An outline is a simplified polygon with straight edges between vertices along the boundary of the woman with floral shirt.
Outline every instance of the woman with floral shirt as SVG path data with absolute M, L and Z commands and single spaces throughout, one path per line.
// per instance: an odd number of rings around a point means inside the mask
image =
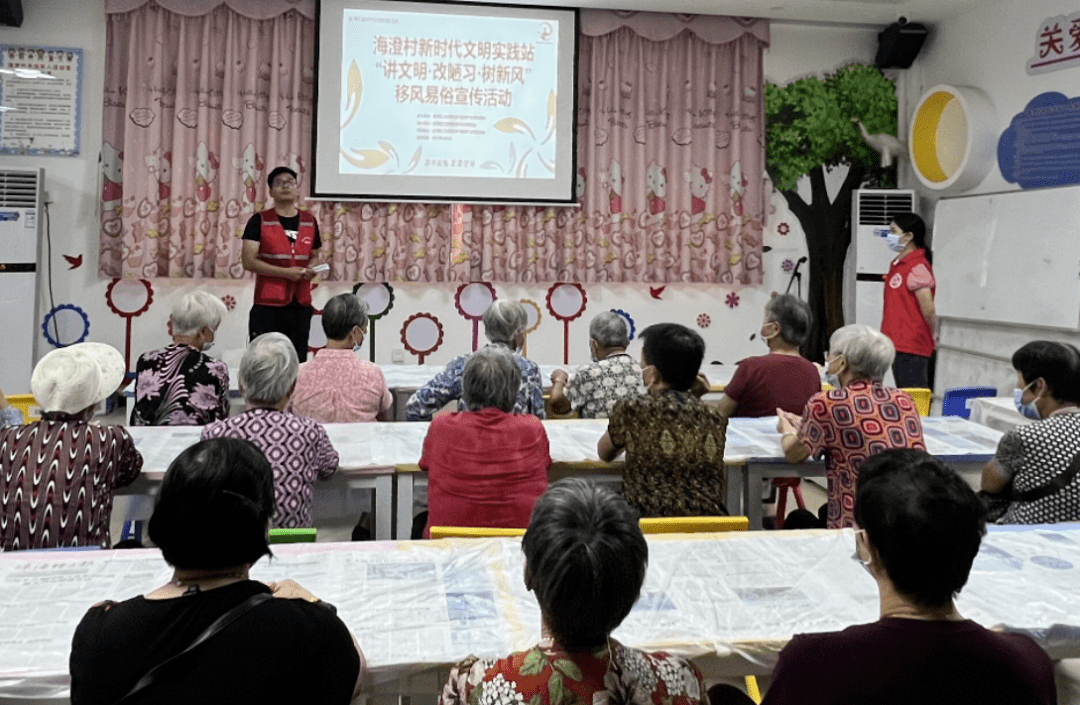
M 453 668 L 441 698 L 441 705 L 694 705 L 704 702 L 705 695 L 700 672 L 689 662 L 662 652 L 649 653 L 622 645 L 609 635 L 626 618 L 637 599 L 646 574 L 648 548 L 633 508 L 609 490 L 576 477 L 555 482 L 537 502 L 522 544 L 526 559 L 525 585 L 536 594 L 542 612 L 542 639 L 536 647 L 498 660 L 470 657 Z
M 225 362 L 210 358 L 204 351 L 212 345 L 226 307 L 217 297 L 202 291 L 195 291 L 183 297 L 172 312 L 170 319 L 173 344 L 144 354 L 139 358 L 136 370 L 135 401 L 130 420 L 131 425 L 205 425 L 228 416 L 229 373 Z

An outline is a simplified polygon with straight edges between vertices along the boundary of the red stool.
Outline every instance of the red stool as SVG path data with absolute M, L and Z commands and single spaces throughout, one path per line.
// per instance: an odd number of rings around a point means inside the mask
M 778 529 L 783 529 L 786 510 L 786 506 L 788 491 L 789 488 L 792 492 L 799 509 L 806 509 L 806 507 L 800 490 L 801 478 L 797 477 L 789 478 L 773 478 L 772 483 L 773 489 L 778 493 L 775 526 Z

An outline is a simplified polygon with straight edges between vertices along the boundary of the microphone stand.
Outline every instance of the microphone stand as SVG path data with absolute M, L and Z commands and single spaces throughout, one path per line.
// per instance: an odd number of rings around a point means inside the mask
M 801 299 L 801 291 L 802 275 L 799 270 L 802 264 L 807 261 L 808 257 L 804 256 L 799 258 L 792 272 L 792 274 L 786 289 L 784 293 L 789 293 L 793 283 L 798 280 L 798 295 Z

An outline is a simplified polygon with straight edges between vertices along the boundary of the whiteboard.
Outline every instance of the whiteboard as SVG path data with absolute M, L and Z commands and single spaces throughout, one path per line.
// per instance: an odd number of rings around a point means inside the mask
M 1075 330 L 1080 329 L 1080 186 L 1010 192 L 943 199 L 936 205 L 933 243 L 937 314 L 944 317 Z

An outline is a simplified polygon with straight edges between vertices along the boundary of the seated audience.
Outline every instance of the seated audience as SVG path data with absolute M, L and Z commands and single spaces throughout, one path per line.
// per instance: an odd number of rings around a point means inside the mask
M 315 480 L 329 478 L 337 468 L 340 459 L 330 442 L 324 428 L 319 423 L 284 411 L 296 382 L 298 362 L 294 346 L 286 335 L 274 332 L 258 336 L 249 345 L 241 361 L 239 373 L 239 385 L 248 409 L 242 414 L 207 425 L 202 432 L 201 439 L 238 438 L 251 441 L 267 456 L 273 468 L 277 512 L 272 526 L 284 528 L 311 527 L 312 486 Z
M 488 347 L 499 347 L 511 352 L 521 373 L 522 383 L 517 393 L 514 408 L 515 413 L 531 414 L 540 419 L 545 419 L 542 382 L 538 366 L 522 356 L 518 352 L 524 344 L 527 314 L 523 305 L 515 301 L 497 300 L 484 312 L 483 319 L 486 337 L 490 340 Z M 406 420 L 415 421 L 429 420 L 449 402 L 462 399 L 462 375 L 464 367 L 471 354 L 466 354 L 452 360 L 444 370 L 412 395 L 406 405 Z
M 826 354 L 826 371 L 834 389 L 819 393 L 810 399 L 801 417 L 779 408 L 777 429 L 782 435 L 781 442 L 788 462 L 798 464 L 810 457 L 825 458 L 828 493 L 827 528 L 853 527 L 855 490 L 861 464 L 868 457 L 889 448 L 925 449 L 921 423 L 913 401 L 905 391 L 882 386 L 881 379 L 893 361 L 894 349 L 888 338 L 866 325 L 852 324 L 838 329 L 831 336 L 829 350 Z
M 1039 422 L 1013 428 L 1002 437 L 995 456 L 983 470 L 982 487 L 984 491 L 1003 495 L 1002 500 L 1009 500 L 1003 515 L 994 519 L 1003 524 L 1029 524 L 1080 521 L 1080 480 L 1077 476 L 1080 466 L 1073 465 L 1080 449 L 1080 352 L 1072 345 L 1047 341 L 1033 341 L 1020 348 L 1011 358 L 1018 380 L 1013 400 L 1021 414 Z
M 173 570 L 171 581 L 154 591 L 118 603 L 107 601 L 90 608 L 75 631 L 70 659 L 72 705 L 107 703 L 204 704 L 263 703 L 321 703 L 346 705 L 357 691 L 364 667 L 363 655 L 333 608 L 290 580 L 267 585 L 249 578 L 250 567 L 270 551 L 266 535 L 274 508 L 274 478 L 269 462 L 256 445 L 244 440 L 218 439 L 199 442 L 181 453 L 166 472 L 149 526 L 149 535 Z M 184 652 L 218 619 L 236 617 L 194 649 Z
M 39 422 L 0 429 L 0 550 L 87 546 L 110 547 L 110 524 L 114 491 L 135 481 L 144 462 L 128 432 L 122 426 L 102 426 L 90 422 L 98 404 L 116 392 L 125 374 L 123 355 L 107 344 L 81 343 L 50 351 L 35 365 L 30 386 L 43 415 Z
M 766 305 L 760 335 L 769 348 L 769 354 L 745 359 L 740 362 L 718 405 L 719 410 L 727 417 L 760 417 L 776 415 L 776 408 L 801 415 L 808 400 L 822 389 L 818 368 L 800 355 L 799 350 L 810 334 L 811 316 L 809 305 L 791 294 L 775 295 Z
M 783 648 L 763 705 L 866 703 L 889 705 L 978 703 L 1049 705 L 1056 702 L 1053 665 L 1047 654 L 1028 635 L 996 633 L 960 616 L 953 599 L 966 582 L 985 530 L 980 500 L 957 474 L 926 453 L 914 450 L 887 450 L 866 460 L 859 476 L 855 508 L 857 556 L 877 583 L 880 599 L 880 620 L 874 623 L 850 627 L 840 632 L 797 635 Z
M 535 594 L 541 613 L 541 640 L 534 648 L 496 660 L 470 657 L 452 669 L 439 705 L 465 705 L 469 703 L 534 703 L 572 705 L 611 703 L 690 705 L 706 702 L 699 669 L 684 659 L 662 652 L 645 652 L 622 645 L 609 635 L 626 617 L 637 600 L 645 578 L 649 551 L 632 507 L 612 492 L 579 478 L 567 478 L 554 484 L 536 503 L 522 546 L 525 556 L 525 586 Z
M 623 476 L 623 490 L 626 497 L 642 516 L 711 516 L 728 514 L 723 502 L 725 492 L 724 451 L 727 420 L 713 407 L 704 403 L 689 390 L 696 382 L 706 346 L 700 335 L 680 324 L 664 323 L 650 326 L 643 331 L 642 374 L 647 390 L 645 395 L 619 401 L 612 410 L 607 431 L 597 444 L 600 460 L 611 461 L 625 448 L 626 460 Z
M 547 473 L 551 462 L 547 436 L 542 422 L 531 415 L 514 413 L 514 406 L 522 375 L 511 351 L 489 345 L 469 357 L 462 373 L 462 391 L 466 411 L 440 415 L 432 421 L 424 441 L 420 468 L 428 474 L 428 522 L 423 535 L 428 537 L 431 526 L 458 526 L 523 528 L 527 526 L 534 502 L 547 489 Z
M 159 350 L 144 353 L 137 362 L 135 384 L 135 401 L 130 420 L 132 426 L 163 425 L 204 425 L 227 417 L 229 412 L 229 375 L 226 363 L 210 357 L 203 352 L 212 345 L 226 307 L 219 298 L 203 291 L 195 291 L 184 296 L 174 308 L 170 316 L 173 343 Z
M 21 425 L 24 423 L 24 417 L 22 411 L 10 404 L 2 390 L 0 390 L 0 428 Z
M 626 350 L 629 344 L 629 333 L 626 320 L 620 315 L 609 310 L 596 316 L 589 326 L 591 363 L 578 369 L 571 381 L 564 370 L 555 370 L 550 377 L 553 384 L 550 397 L 552 409 L 556 414 L 568 414 L 573 409 L 577 411 L 580 418 L 607 418 L 616 402 L 622 399 L 642 395 L 645 391 L 641 377 L 641 369 L 637 362 Z
M 291 411 L 297 415 L 311 418 L 322 423 L 347 422 L 368 422 L 376 419 L 389 420 L 389 412 L 393 402 L 382 372 L 376 364 L 360 358 L 354 353 L 354 349 L 362 344 L 368 323 L 366 304 L 351 292 L 332 297 L 323 309 L 321 320 L 328 344 L 310 360 L 300 365 L 297 382 L 291 401 Z

